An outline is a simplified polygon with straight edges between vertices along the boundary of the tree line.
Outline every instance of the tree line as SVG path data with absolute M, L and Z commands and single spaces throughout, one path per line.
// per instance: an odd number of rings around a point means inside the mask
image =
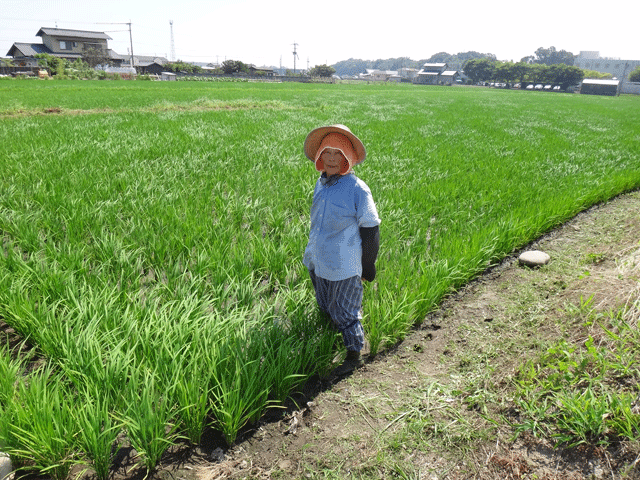
M 464 65 L 471 60 L 479 60 L 484 59 L 488 61 L 497 62 L 496 54 L 470 51 L 453 54 L 444 51 L 433 54 L 431 57 L 419 60 L 413 60 L 407 57 L 372 60 L 350 59 L 338 62 L 333 66 L 339 76 L 353 76 L 366 72 L 367 69 L 388 70 L 398 71 L 402 68 L 411 68 L 420 69 L 426 63 L 446 63 L 449 70 L 463 70 Z M 540 47 L 531 55 L 522 58 L 520 62 L 531 64 L 539 64 L 548 65 L 563 64 L 569 66 L 573 66 L 575 58 L 574 54 L 565 50 L 558 50 L 553 46 L 548 48 Z
M 454 54 L 450 54 L 446 52 L 440 52 L 433 55 L 431 57 L 419 60 L 413 60 L 408 57 L 402 57 L 372 60 L 364 60 L 351 58 L 347 60 L 340 61 L 332 65 L 338 75 L 343 76 L 356 76 L 362 73 L 365 73 L 367 69 L 385 70 L 397 71 L 403 68 L 409 68 L 420 69 L 426 63 L 447 63 L 448 67 L 454 70 L 460 70 L 465 61 L 474 58 L 487 58 L 496 59 L 495 55 L 488 53 L 486 54 L 472 51 Z
M 463 66 L 464 73 L 470 78 L 473 83 L 486 82 L 502 82 L 509 85 L 518 82 L 523 89 L 528 84 L 547 84 L 556 85 L 565 90 L 570 86 L 580 83 L 585 76 L 585 71 L 577 67 L 563 63 L 557 64 L 529 63 L 522 61 L 516 63 L 512 62 L 503 62 L 487 59 L 470 59 Z

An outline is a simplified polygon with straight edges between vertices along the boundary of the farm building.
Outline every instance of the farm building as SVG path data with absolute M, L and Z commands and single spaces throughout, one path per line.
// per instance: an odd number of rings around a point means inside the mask
M 453 85 L 459 76 L 459 72 L 452 70 L 447 70 L 447 63 L 425 63 L 420 71 L 416 75 L 412 83 L 420 84 L 437 85 Z
M 459 76 L 458 71 L 448 70 L 442 73 L 440 82 L 443 84 L 451 85 L 455 83 Z
M 265 76 L 269 77 L 273 77 L 276 75 L 274 70 L 268 67 L 257 67 L 254 65 L 250 65 L 248 66 L 249 70 L 249 75 L 254 76 L 262 75 Z
M 586 79 L 582 81 L 580 88 L 580 93 L 584 94 L 599 95 L 606 95 L 615 96 L 619 94 L 620 82 L 617 80 Z
M 414 68 L 401 68 L 398 72 L 398 73 L 402 78 L 412 80 L 414 79 L 418 72 L 418 70 Z
M 397 77 L 399 72 L 388 70 L 370 69 L 366 69 L 366 73 L 358 75 L 360 79 L 375 81 L 389 81 L 393 77 Z
M 161 72 L 161 80 L 166 81 L 176 81 L 177 79 L 177 75 L 173 72 L 169 72 L 163 71 L 165 72 Z
M 111 62 L 117 66 L 130 66 L 131 62 L 133 62 L 133 66 L 139 74 L 160 74 L 167 68 L 162 66 L 169 62 L 165 57 L 161 57 L 138 55 L 133 55 L 133 59 L 130 55 L 122 55 L 111 51 Z
M 440 76 L 447 68 L 447 63 L 425 63 L 420 71 L 416 75 L 414 79 L 414 83 L 423 84 L 433 84 L 437 85 Z

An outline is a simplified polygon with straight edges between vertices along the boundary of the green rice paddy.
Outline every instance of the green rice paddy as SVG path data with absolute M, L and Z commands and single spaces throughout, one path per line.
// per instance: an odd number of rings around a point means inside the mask
M 640 98 L 401 85 L 339 85 L 174 82 L 27 81 L 0 80 L 0 236 L 0 316 L 47 361 L 36 370 L 5 348 L 0 355 L 0 445 L 17 464 L 65 479 L 73 463 L 89 464 L 101 479 L 107 476 L 115 445 L 133 445 L 143 468 L 152 469 L 170 444 L 185 439 L 197 445 L 204 429 L 215 428 L 232 444 L 243 426 L 257 422 L 267 408 L 278 406 L 311 375 L 326 373 L 335 354 L 336 335 L 317 311 L 310 281 L 301 260 L 308 234 L 311 194 L 318 174 L 301 150 L 308 131 L 324 124 L 344 123 L 363 140 L 369 156 L 355 171 L 371 188 L 382 220 L 377 281 L 365 285 L 364 322 L 372 353 L 397 342 L 446 295 L 500 260 L 587 207 L 640 186 Z

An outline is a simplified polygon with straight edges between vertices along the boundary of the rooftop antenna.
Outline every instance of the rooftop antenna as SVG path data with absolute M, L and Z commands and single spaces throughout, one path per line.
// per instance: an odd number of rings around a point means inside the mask
M 296 59 L 298 56 L 296 49 L 296 48 L 298 45 L 298 44 L 294 42 L 293 46 L 294 46 L 293 56 L 294 64 L 294 76 L 296 73 Z
M 171 62 L 175 62 L 175 45 L 174 41 L 173 24 L 173 20 L 170 20 L 170 28 L 171 54 L 170 58 Z

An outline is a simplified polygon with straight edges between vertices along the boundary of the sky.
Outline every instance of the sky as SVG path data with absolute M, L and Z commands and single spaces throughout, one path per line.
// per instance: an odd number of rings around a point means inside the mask
M 498 59 L 518 61 L 541 47 L 568 51 L 577 55 L 580 51 L 599 51 L 601 56 L 640 61 L 640 44 L 637 40 L 637 0 L 623 0 L 593 9 L 586 6 L 593 2 L 542 2 L 507 0 L 405 1 L 325 0 L 319 3 L 295 0 L 114 0 L 0 0 L 0 56 L 6 56 L 14 42 L 42 43 L 36 34 L 42 26 L 106 32 L 110 37 L 109 47 L 119 54 L 127 54 L 132 42 L 134 55 L 164 56 L 171 61 L 171 20 L 175 50 L 175 59 L 190 62 L 219 62 L 237 60 L 258 66 L 294 67 L 294 48 L 297 53 L 296 69 L 334 63 L 351 58 L 369 60 L 405 57 L 415 60 L 426 59 L 439 52 L 456 53 L 470 51 L 495 54 Z M 131 24 L 131 42 L 127 23 Z

